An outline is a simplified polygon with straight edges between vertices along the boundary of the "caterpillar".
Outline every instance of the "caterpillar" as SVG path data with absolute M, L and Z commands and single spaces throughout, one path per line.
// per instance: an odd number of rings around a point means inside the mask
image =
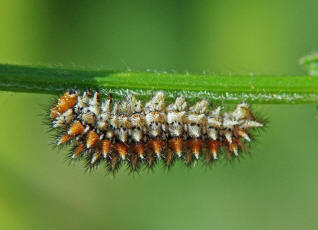
M 124 99 L 115 101 L 110 95 L 102 100 L 98 91 L 94 92 L 88 91 L 66 91 L 56 102 L 49 112 L 51 129 L 57 130 L 56 146 L 71 145 L 70 159 L 85 159 L 87 165 L 91 168 L 95 167 L 101 163 L 105 163 L 109 172 L 116 172 L 124 162 L 132 171 L 136 171 L 143 166 L 151 168 L 157 163 L 161 161 L 165 166 L 169 167 L 177 160 L 183 161 L 187 166 L 199 159 L 203 159 L 206 164 L 216 161 L 221 153 L 222 148 L 229 160 L 235 157 L 239 157 L 240 153 L 245 147 L 245 143 L 251 142 L 250 129 L 263 128 L 264 122 L 256 119 L 248 104 L 243 102 L 237 105 L 233 111 L 222 113 L 220 105 L 212 110 L 207 100 L 202 100 L 189 107 L 186 100 L 182 95 L 176 98 L 173 103 L 166 105 L 165 100 L 165 92 L 158 91 L 145 105 L 133 95 L 128 93 Z

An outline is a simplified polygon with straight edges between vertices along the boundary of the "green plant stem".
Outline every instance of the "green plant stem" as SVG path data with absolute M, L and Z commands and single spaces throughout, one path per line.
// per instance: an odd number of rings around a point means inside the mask
M 167 73 L 133 72 L 96 71 L 80 70 L 68 70 L 59 68 L 39 67 L 21 66 L 5 64 L 0 64 L 0 90 L 16 92 L 26 92 L 52 94 L 60 94 L 67 89 L 98 89 L 105 94 L 111 93 L 116 96 L 124 96 L 127 90 L 128 90 L 142 98 L 147 98 L 154 94 L 152 92 L 161 90 L 166 92 L 168 100 L 173 98 L 177 95 L 182 95 L 190 100 L 197 100 L 197 98 L 205 98 L 211 101 L 230 103 L 235 103 L 243 101 L 250 103 L 278 103 L 282 104 L 299 103 L 318 104 L 318 77 L 310 76 L 291 76 L 237 75 L 208 75 L 186 74 Z

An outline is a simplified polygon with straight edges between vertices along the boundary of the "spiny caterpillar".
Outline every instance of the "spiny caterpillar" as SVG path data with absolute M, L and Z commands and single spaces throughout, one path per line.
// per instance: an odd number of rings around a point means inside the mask
M 202 157 L 207 164 L 217 159 L 221 149 L 225 150 L 228 159 L 239 156 L 239 151 L 245 148 L 244 142 L 251 142 L 249 129 L 263 127 L 264 123 L 256 119 L 246 103 L 238 104 L 233 111 L 221 114 L 221 106 L 209 111 L 209 104 L 206 100 L 202 100 L 189 107 L 184 97 L 177 97 L 174 102 L 166 107 L 165 100 L 165 93 L 157 92 L 151 100 L 144 105 L 131 94 L 128 94 L 124 100 L 114 101 L 110 95 L 105 99 L 101 100 L 98 92 L 85 91 L 81 93 L 77 91 L 68 91 L 59 98 L 56 105 L 50 111 L 51 124 L 53 128 L 59 130 L 56 145 L 61 146 L 68 144 L 72 144 L 71 159 L 84 158 L 89 167 L 94 167 L 103 161 L 106 165 L 109 172 L 115 172 L 124 161 L 132 171 L 138 170 L 142 164 L 151 169 L 160 160 L 169 168 L 176 159 L 183 161 L 188 165 Z

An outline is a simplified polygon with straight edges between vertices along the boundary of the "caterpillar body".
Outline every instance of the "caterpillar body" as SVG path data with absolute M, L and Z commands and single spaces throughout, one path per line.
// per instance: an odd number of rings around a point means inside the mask
M 221 149 L 225 149 L 228 159 L 239 156 L 241 150 L 245 147 L 244 143 L 251 141 L 250 129 L 263 127 L 265 123 L 255 118 L 247 103 L 239 103 L 233 111 L 221 113 L 221 106 L 210 110 L 208 101 L 202 100 L 192 106 L 188 106 L 185 97 L 177 97 L 174 102 L 166 106 L 164 92 L 156 92 L 152 99 L 144 105 L 132 94 L 128 94 L 124 100 L 114 101 L 110 95 L 105 99 L 101 100 L 98 92 L 85 91 L 81 92 L 66 91 L 57 101 L 50 111 L 51 127 L 59 131 L 55 145 L 60 146 L 67 144 L 72 144 L 71 159 L 84 158 L 90 168 L 104 162 L 110 172 L 115 172 L 124 161 L 132 171 L 138 170 L 142 165 L 151 168 L 160 160 L 169 168 L 175 160 L 182 160 L 187 166 L 201 157 L 208 164 L 218 159 Z

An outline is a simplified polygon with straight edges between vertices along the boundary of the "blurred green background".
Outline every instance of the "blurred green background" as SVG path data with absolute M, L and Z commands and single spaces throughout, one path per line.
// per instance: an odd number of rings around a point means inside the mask
M 0 98 L 0 216 L 0 229 L 194 229 L 318 229 L 318 192 L 317 167 L 318 157 L 317 108 L 313 105 L 264 105 L 255 108 L 270 117 L 269 127 L 252 149 L 253 158 L 247 157 L 239 163 L 225 166 L 221 164 L 211 169 L 197 167 L 190 170 L 180 165 L 167 172 L 159 168 L 154 173 L 132 176 L 122 169 L 116 178 L 107 177 L 102 167 L 92 174 L 84 174 L 80 164 L 69 167 L 64 161 L 64 152 L 53 151 L 48 144 L 51 139 L 41 121 L 43 115 L 42 104 L 46 104 L 52 97 L 45 95 L 1 93 Z M 20 64 L 48 64 L 54 66 L 125 70 L 147 70 L 188 72 L 227 73 L 301 74 L 303 70 L 297 65 L 298 58 L 318 47 L 318 1 L 312 0 L 255 1 L 251 0 L 186 1 L 112 0 L 89 1 L 83 0 L 0 0 L 0 62 Z

